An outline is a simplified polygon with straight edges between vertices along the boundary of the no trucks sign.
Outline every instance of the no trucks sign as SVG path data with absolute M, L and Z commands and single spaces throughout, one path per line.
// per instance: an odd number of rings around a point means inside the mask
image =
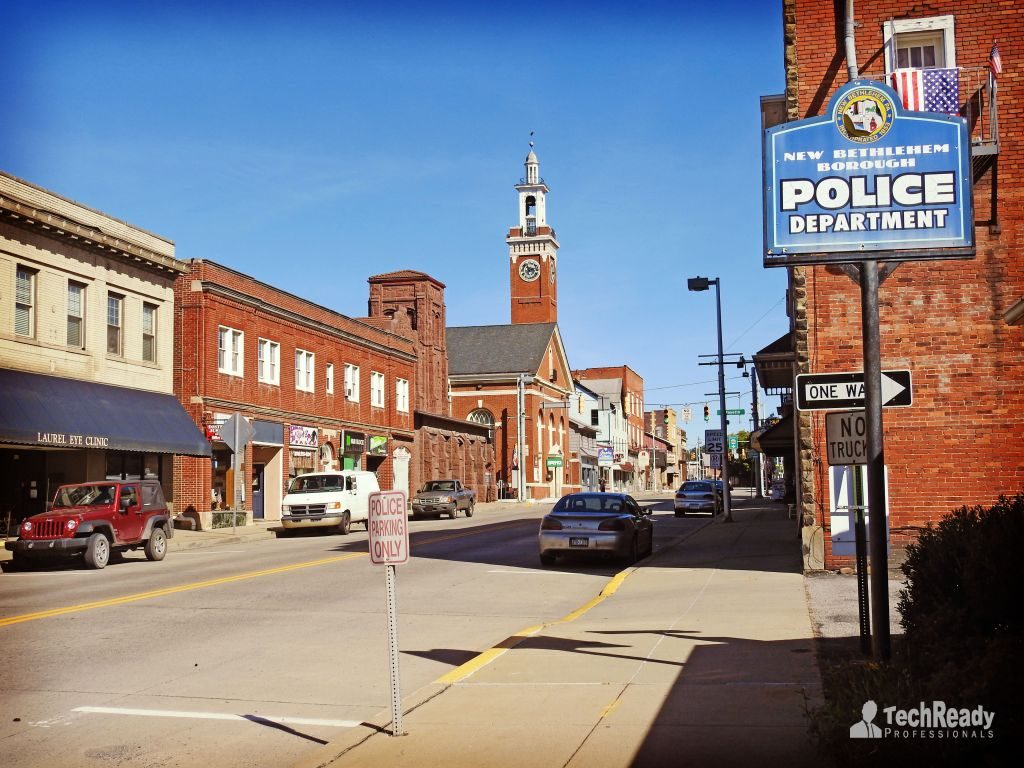
M 406 495 L 404 491 L 387 491 L 370 494 L 367 525 L 368 529 L 369 551 L 371 562 L 375 564 L 394 565 L 407 563 L 409 558 L 409 537 L 408 533 Z
M 764 132 L 764 267 L 857 262 L 864 260 L 914 260 L 973 257 L 975 253 L 971 153 L 967 123 L 963 117 L 933 112 L 905 111 L 896 92 L 881 82 L 860 78 L 838 89 L 822 116 L 780 124 Z

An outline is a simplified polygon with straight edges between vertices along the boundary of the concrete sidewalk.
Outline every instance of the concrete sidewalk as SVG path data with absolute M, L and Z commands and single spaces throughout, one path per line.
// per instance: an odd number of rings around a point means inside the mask
M 713 522 L 661 549 L 638 566 L 620 573 L 593 602 L 559 621 L 515 635 L 488 654 L 467 663 L 435 683 L 407 696 L 403 703 L 405 736 L 390 736 L 389 713 L 350 731 L 298 765 L 304 768 L 319 766 L 533 766 L 644 766 L 819 765 L 803 716 L 805 696 L 816 701 L 821 689 L 795 528 L 784 506 L 738 498 L 732 524 Z

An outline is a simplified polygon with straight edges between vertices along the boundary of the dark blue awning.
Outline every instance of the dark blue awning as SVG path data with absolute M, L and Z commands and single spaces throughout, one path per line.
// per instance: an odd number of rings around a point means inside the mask
M 17 371 L 0 369 L 0 443 L 6 443 L 68 449 L 88 448 L 201 456 L 211 456 L 211 446 L 176 398 L 172 395 Z

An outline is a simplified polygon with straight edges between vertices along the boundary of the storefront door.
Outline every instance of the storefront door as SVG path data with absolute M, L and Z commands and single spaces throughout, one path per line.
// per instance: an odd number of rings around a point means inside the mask
M 265 465 L 261 463 L 256 465 L 254 462 L 253 467 L 252 492 L 253 516 L 254 520 L 261 520 L 265 518 L 264 507 L 264 487 Z

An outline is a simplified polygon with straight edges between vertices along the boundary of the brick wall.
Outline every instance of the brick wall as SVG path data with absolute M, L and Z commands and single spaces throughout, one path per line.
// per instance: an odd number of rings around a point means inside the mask
M 413 441 L 413 402 L 406 413 L 396 410 L 395 382 L 398 377 L 410 381 L 410 400 L 416 386 L 416 346 L 409 338 L 339 314 L 286 293 L 213 262 L 196 260 L 175 285 L 176 343 L 175 394 L 199 426 L 209 424 L 215 413 L 240 412 L 248 418 L 275 422 L 287 425 L 316 427 L 320 445 L 328 441 L 339 459 L 342 452 L 340 441 L 342 430 L 390 436 L 390 441 Z M 180 510 L 192 507 L 203 515 L 210 510 L 211 462 L 180 458 L 175 463 L 175 485 Z M 244 375 L 238 377 L 218 370 L 218 326 L 224 326 L 243 332 Z M 258 382 L 258 338 L 264 338 L 279 344 L 279 379 L 277 385 Z M 296 388 L 295 353 L 297 348 L 315 355 L 314 392 L 305 392 Z M 347 363 L 360 367 L 358 403 L 345 398 L 344 368 Z M 384 408 L 371 405 L 371 371 L 384 374 Z M 390 488 L 394 478 L 390 446 L 387 458 L 375 469 L 383 489 Z M 289 475 L 289 450 L 285 439 L 280 479 L 283 488 Z M 326 391 L 326 364 L 334 364 L 333 394 Z M 245 459 L 246 487 L 252 482 L 251 449 Z M 357 466 L 367 469 L 369 457 L 362 455 Z M 246 508 L 252 510 L 252 500 L 247 493 Z
M 898 552 L 916 536 L 916 530 L 961 505 L 990 504 L 1001 494 L 1024 490 L 1024 447 L 1020 439 L 1024 408 L 1024 329 L 1005 323 L 1001 315 L 1024 294 L 1024 155 L 1021 144 L 1024 27 L 1019 3 L 933 0 L 927 4 L 858 0 L 856 46 L 862 76 L 881 76 L 884 72 L 882 23 L 889 18 L 919 18 L 950 14 L 955 16 L 956 64 L 962 67 L 984 67 L 993 41 L 998 39 L 1005 72 L 998 78 L 1002 146 L 997 165 L 976 178 L 974 197 L 977 255 L 974 260 L 904 263 L 879 288 L 882 369 L 911 369 L 915 401 L 912 408 L 884 410 L 885 457 L 889 472 L 889 507 L 893 546 Z M 785 7 L 791 38 L 787 47 L 787 76 L 796 119 L 820 114 L 834 91 L 846 82 L 846 64 L 842 54 L 842 4 L 821 3 L 816 0 L 786 0 Z M 800 270 L 801 307 L 797 322 L 806 322 L 807 371 L 820 372 L 862 369 L 859 287 L 835 268 L 813 267 Z M 802 470 L 811 476 L 813 491 L 803 509 L 825 528 L 825 566 L 834 569 L 851 563 L 831 554 L 824 414 L 805 417 L 808 444 Z

